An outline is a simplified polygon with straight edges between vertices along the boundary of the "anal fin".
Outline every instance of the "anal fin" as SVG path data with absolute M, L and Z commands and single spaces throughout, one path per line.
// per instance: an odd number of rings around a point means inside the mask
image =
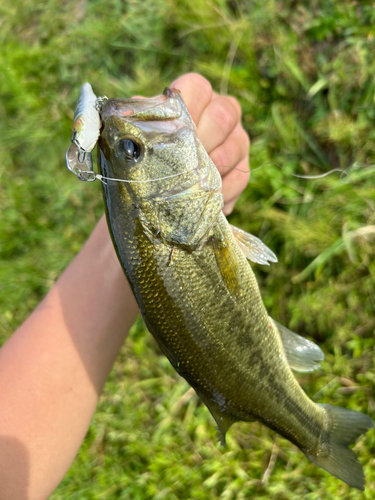
M 217 436 L 220 443 L 224 446 L 226 445 L 226 434 L 229 429 L 234 422 L 227 414 L 218 410 L 213 410 L 212 405 L 211 407 L 206 404 L 217 424 Z
M 226 443 L 225 438 L 227 432 L 232 424 L 236 422 L 236 419 L 233 417 L 223 409 L 219 407 L 221 406 L 214 400 L 208 400 L 208 398 L 204 397 L 197 391 L 196 392 L 197 394 L 207 407 L 215 420 L 217 424 L 217 433 L 218 439 L 224 447 Z
M 290 367 L 294 370 L 301 372 L 308 372 L 319 368 L 321 362 L 324 358 L 324 354 L 320 347 L 313 342 L 308 340 L 293 332 L 271 318 L 270 319 L 273 326 L 280 335 L 283 345 L 285 354 Z

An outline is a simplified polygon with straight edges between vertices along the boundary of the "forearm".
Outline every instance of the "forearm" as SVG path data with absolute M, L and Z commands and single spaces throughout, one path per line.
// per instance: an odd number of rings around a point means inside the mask
M 136 317 L 138 310 L 129 286 L 122 272 L 109 237 L 104 219 L 102 219 L 83 249 L 35 311 L 3 347 L 0 352 L 0 500 L 45 500 L 60 481 L 72 462 L 86 433 L 100 393 L 112 364 L 129 329 Z M 249 179 L 248 150 L 249 140 L 240 123 L 241 110 L 234 98 L 219 96 L 214 93 L 209 82 L 199 75 L 190 74 L 178 78 L 172 85 L 179 89 L 198 129 L 202 142 L 223 175 L 224 212 L 228 214 Z
M 7 403 L 2 405 L 0 416 L 0 499 L 25 500 L 46 499 L 60 481 L 72 462 L 86 433 L 100 393 L 114 360 L 129 329 L 136 317 L 138 310 L 129 286 L 119 265 L 107 232 L 106 221 L 102 220 L 80 253 L 34 312 L 3 347 L 0 351 L 0 400 Z

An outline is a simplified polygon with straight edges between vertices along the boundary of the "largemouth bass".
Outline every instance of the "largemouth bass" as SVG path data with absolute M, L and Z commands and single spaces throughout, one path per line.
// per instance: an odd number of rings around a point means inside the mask
M 111 99 L 102 101 L 100 111 L 101 127 L 98 142 L 98 153 L 108 224 L 117 254 L 134 294 L 147 327 L 177 372 L 187 380 L 210 410 L 224 438 L 230 426 L 237 421 L 259 421 L 296 444 L 311 461 L 351 486 L 364 491 L 364 474 L 356 455 L 349 447 L 357 438 L 375 424 L 367 415 L 343 408 L 315 403 L 304 393 L 290 368 L 308 371 L 315 368 L 323 357 L 320 349 L 314 344 L 291 332 L 271 319 L 264 306 L 254 274 L 247 259 L 262 263 L 276 260 L 272 252 L 256 238 L 229 225 L 222 212 L 223 200 L 220 175 L 198 138 L 194 124 L 178 91 L 166 88 L 164 95 L 149 99 Z M 76 142 L 73 163 L 77 161 L 80 144 Z

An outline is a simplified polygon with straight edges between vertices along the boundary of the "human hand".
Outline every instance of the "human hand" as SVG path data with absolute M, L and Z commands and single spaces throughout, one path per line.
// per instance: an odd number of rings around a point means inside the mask
M 214 92 L 208 80 L 196 73 L 190 73 L 182 76 L 173 81 L 170 87 L 180 90 L 182 96 L 197 127 L 199 137 L 208 153 L 218 169 L 222 177 L 222 189 L 224 197 L 224 207 L 223 211 L 225 215 L 230 214 L 239 196 L 246 186 L 250 178 L 249 157 L 249 149 L 250 143 L 249 138 L 241 124 L 241 108 L 237 100 L 230 96 L 221 96 Z

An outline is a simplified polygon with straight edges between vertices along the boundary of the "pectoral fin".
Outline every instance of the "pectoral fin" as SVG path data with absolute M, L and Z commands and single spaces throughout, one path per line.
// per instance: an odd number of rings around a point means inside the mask
M 324 353 L 316 344 L 298 335 L 274 320 L 270 318 L 272 324 L 280 335 L 283 345 L 285 354 L 290 367 L 294 370 L 301 372 L 308 372 L 319 368 L 321 362 L 324 358 Z
M 275 254 L 258 238 L 232 225 L 230 225 L 233 235 L 246 258 L 256 263 L 265 265 L 269 265 L 269 262 L 277 262 L 277 258 Z
M 239 280 L 239 272 L 238 259 L 232 244 L 225 240 L 220 240 L 214 237 L 212 237 L 211 241 L 219 269 L 223 279 L 229 292 L 233 298 L 237 298 L 242 295 L 242 291 Z

